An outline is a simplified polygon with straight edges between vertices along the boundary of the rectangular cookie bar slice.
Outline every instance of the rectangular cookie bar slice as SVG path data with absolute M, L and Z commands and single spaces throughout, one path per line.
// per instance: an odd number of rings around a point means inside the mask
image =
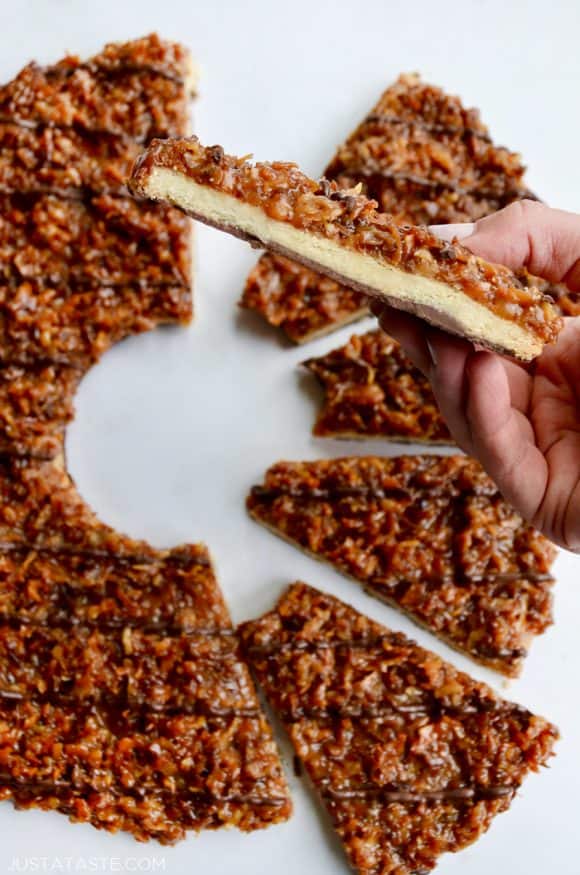
M 259 619 L 242 624 L 240 632 L 246 654 L 271 706 L 283 721 L 298 756 L 332 821 L 353 869 L 361 875 L 415 875 L 429 872 L 444 852 L 457 852 L 478 839 L 490 826 L 494 817 L 509 808 L 525 776 L 546 764 L 559 734 L 553 724 L 499 697 L 486 685 L 478 683 L 405 637 L 378 624 L 333 597 L 299 582 L 285 591 L 274 610 Z
M 203 147 L 197 137 L 153 142 L 138 161 L 129 184 L 134 194 L 178 206 L 191 216 L 251 242 L 294 259 L 349 286 L 428 320 L 433 324 L 495 350 L 527 361 L 539 356 L 545 344 L 555 340 L 563 324 L 551 300 L 532 287 L 525 286 L 508 268 L 483 261 L 460 244 L 443 242 L 424 227 L 399 226 L 392 217 L 377 211 L 376 204 L 357 192 L 338 189 L 334 183 L 312 181 L 291 163 L 257 164 L 225 154 L 221 146 Z
M 0 88 L 0 192 L 51 192 L 81 198 L 85 192 L 127 194 L 125 183 L 139 149 L 138 142 L 145 142 L 153 136 L 167 136 L 189 133 L 187 96 L 194 93 L 196 76 L 191 58 L 184 46 L 161 40 L 155 33 L 124 44 L 111 43 L 98 55 L 87 61 L 69 57 L 54 66 L 43 68 L 31 63 L 13 80 Z
M 319 381 L 325 392 L 325 400 L 314 425 L 313 434 L 319 437 L 340 438 L 380 438 L 394 441 L 433 444 L 453 444 L 454 442 L 440 413 L 428 381 L 406 356 L 398 343 L 380 329 L 360 335 L 353 335 L 345 345 L 316 358 L 305 361 L 304 365 Z
M 359 457 L 303 462 L 281 462 L 268 469 L 263 484 L 253 488 L 246 503 L 251 517 L 282 537 L 362 584 L 367 591 L 401 610 L 451 646 L 510 677 L 519 673 L 533 637 L 543 632 L 552 621 L 550 568 L 556 554 L 555 548 L 508 505 L 478 463 L 464 456 L 402 456 L 393 458 Z
M 33 63 L 0 89 L 0 253 L 2 257 L 2 359 L 21 364 L 32 357 L 77 364 L 80 358 L 90 361 L 126 334 L 154 327 L 157 322 L 191 320 L 191 223 L 177 212 L 159 208 L 153 211 L 127 197 L 126 178 L 139 146 L 158 133 L 182 135 L 190 131 L 188 98 L 194 89 L 195 71 L 187 48 L 152 35 L 124 43 L 111 43 L 87 62 L 71 56 L 45 69 Z M 43 302 L 36 292 L 43 288 Z

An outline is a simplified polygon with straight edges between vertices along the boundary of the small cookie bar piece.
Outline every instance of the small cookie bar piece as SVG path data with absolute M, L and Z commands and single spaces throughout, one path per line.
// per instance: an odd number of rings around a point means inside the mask
M 322 356 L 305 361 L 304 365 L 319 381 L 325 392 L 324 404 L 316 419 L 313 432 L 317 437 L 346 438 L 380 438 L 400 442 L 450 445 L 454 443 L 439 410 L 428 381 L 406 356 L 398 343 L 380 329 L 360 335 L 353 335 L 346 344 Z

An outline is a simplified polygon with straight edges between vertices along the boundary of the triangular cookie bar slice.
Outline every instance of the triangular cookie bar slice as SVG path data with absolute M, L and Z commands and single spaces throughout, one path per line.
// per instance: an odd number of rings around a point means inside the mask
M 518 198 L 530 195 L 523 178 L 524 168 L 518 155 L 494 144 L 477 110 L 464 108 L 460 99 L 421 81 L 417 75 L 402 75 L 381 97 L 378 102 L 341 147 L 325 170 L 324 176 L 347 189 L 361 183 L 364 193 L 377 200 L 380 210 L 394 214 L 399 221 L 419 224 L 471 221 L 488 214 Z M 281 327 L 291 340 L 301 344 L 366 314 L 365 298 L 352 290 L 275 254 L 265 252 L 248 277 L 241 301 L 241 306 L 257 311 L 272 325 Z
M 363 317 L 369 313 L 365 296 L 286 257 L 266 251 L 260 258 L 248 277 L 240 305 L 244 308 L 256 311 L 272 326 L 281 328 L 290 340 L 298 344 L 306 343 Z
M 472 220 L 496 210 L 517 199 L 534 197 L 524 182 L 525 168 L 519 155 L 493 143 L 476 109 L 465 109 L 458 97 L 447 94 L 442 89 L 423 83 L 417 75 L 402 75 L 393 86 L 386 90 L 375 107 L 338 150 L 327 169 L 328 177 L 337 181 L 342 188 L 360 180 L 368 194 L 376 199 L 383 210 L 394 214 L 402 221 L 420 223 Z
M 518 675 L 533 635 L 542 633 L 551 622 L 551 566 L 556 549 L 508 505 L 477 462 L 462 456 L 403 456 L 392 458 L 358 457 L 307 462 L 280 462 L 268 470 L 263 485 L 254 487 L 246 503 L 253 518 L 292 543 L 361 583 L 368 591 L 408 614 L 411 618 L 459 650 L 505 674 Z
M 485 833 L 496 815 L 508 809 L 526 775 L 546 764 L 559 733 L 549 722 L 500 698 L 486 685 L 478 683 L 405 637 L 374 622 L 342 602 L 299 582 L 287 589 L 273 612 L 241 626 L 242 646 L 271 705 L 283 720 L 297 753 L 329 814 L 353 868 L 361 875 L 415 875 L 431 871 L 442 853 L 459 851 Z

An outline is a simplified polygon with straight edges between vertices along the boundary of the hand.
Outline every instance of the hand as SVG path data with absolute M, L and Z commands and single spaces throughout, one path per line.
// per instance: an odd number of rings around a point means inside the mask
M 399 340 L 408 355 L 429 379 L 441 411 L 457 443 L 467 453 L 478 459 L 514 508 L 552 540 L 569 549 L 580 552 L 580 319 L 568 319 L 556 343 L 550 346 L 530 365 L 518 364 L 490 352 L 477 350 L 472 344 L 439 331 L 416 318 L 373 301 L 371 308 L 384 330 Z M 434 232 L 447 239 L 459 237 L 467 248 L 490 261 L 502 263 L 514 269 L 526 266 L 530 272 L 552 282 L 563 282 L 573 291 L 580 291 L 580 215 L 558 211 L 531 201 L 518 202 L 472 225 L 434 226 Z

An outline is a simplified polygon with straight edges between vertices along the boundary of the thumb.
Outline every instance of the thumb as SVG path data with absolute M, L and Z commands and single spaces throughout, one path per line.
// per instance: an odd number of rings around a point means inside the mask
M 580 291 L 580 215 L 550 208 L 538 202 L 524 200 L 514 202 L 507 207 L 465 228 L 470 230 L 469 236 L 461 235 L 463 244 L 476 254 L 490 261 L 504 264 L 514 270 L 525 267 L 533 274 L 555 283 L 563 282 L 573 291 Z M 446 236 L 452 226 L 433 229 L 441 236 Z

